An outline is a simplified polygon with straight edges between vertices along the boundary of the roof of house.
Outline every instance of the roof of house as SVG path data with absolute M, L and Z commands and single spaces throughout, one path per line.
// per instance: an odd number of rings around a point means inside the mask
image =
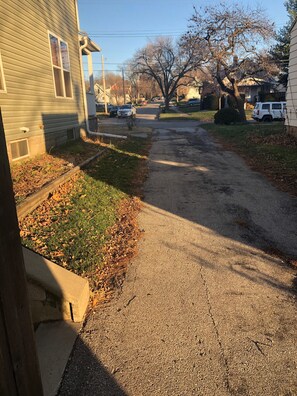
M 255 78 L 249 77 L 244 79 L 237 85 L 240 86 L 258 86 L 266 84 L 270 84 L 272 82 L 270 81 L 259 78 Z

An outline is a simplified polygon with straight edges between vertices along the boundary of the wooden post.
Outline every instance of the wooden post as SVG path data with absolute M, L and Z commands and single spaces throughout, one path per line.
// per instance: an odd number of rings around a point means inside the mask
M 43 393 L 40 375 L 28 298 L 26 277 L 14 199 L 3 124 L 0 109 L 0 396 L 41 396 Z

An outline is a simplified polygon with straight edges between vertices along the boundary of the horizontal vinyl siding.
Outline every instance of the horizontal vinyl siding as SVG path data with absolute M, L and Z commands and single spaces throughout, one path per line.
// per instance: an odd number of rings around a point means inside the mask
M 289 66 L 289 74 L 287 90 L 286 96 L 287 104 L 287 112 L 286 125 L 293 126 L 297 127 L 297 27 L 296 24 L 291 33 L 290 53 Z
M 0 49 L 6 86 L 6 93 L 0 93 L 0 100 L 7 142 L 28 137 L 30 147 L 30 137 L 35 144 L 39 141 L 40 151 L 44 151 L 48 139 L 50 146 L 54 145 L 55 139 L 60 141 L 60 134 L 66 135 L 66 130 L 81 125 L 84 120 L 82 88 L 80 73 L 79 48 L 75 4 L 74 0 L 21 0 L 17 2 L 13 0 L 0 1 Z M 72 87 L 72 98 L 56 98 L 52 69 L 50 48 L 48 32 L 52 33 L 68 44 Z M 20 131 L 21 126 L 29 128 L 29 132 L 24 133 Z

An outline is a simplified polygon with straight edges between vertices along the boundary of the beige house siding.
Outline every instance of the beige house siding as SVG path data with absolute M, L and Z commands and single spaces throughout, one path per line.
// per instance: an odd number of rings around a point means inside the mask
M 200 99 L 201 99 L 201 94 L 199 94 L 199 89 L 196 87 L 188 87 L 188 91 L 186 95 L 185 94 L 185 99 L 188 100 L 193 98 Z
M 28 142 L 30 155 L 40 153 L 66 141 L 68 132 L 68 138 L 74 135 L 78 138 L 80 129 L 84 122 L 83 94 L 81 79 L 79 43 L 75 0 L 6 0 L 0 2 L 0 51 L 6 88 L 6 92 L 0 92 L 0 101 L 9 155 L 11 156 L 10 142 L 26 138 Z M 56 97 L 53 75 L 49 37 L 49 32 L 55 35 L 68 44 L 72 89 L 72 98 Z
M 295 24 L 291 32 L 290 54 L 289 61 L 289 72 L 287 90 L 286 96 L 287 106 L 287 117 L 285 123 L 289 132 L 297 136 L 297 24 Z

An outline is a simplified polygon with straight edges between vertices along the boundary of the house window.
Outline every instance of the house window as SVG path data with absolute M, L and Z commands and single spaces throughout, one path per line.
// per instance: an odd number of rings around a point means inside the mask
M 26 139 L 21 139 L 23 140 L 13 141 L 15 142 L 10 142 L 11 154 L 11 156 L 12 160 L 16 160 L 21 158 L 26 157 L 29 155 L 28 140 Z
M 63 97 L 72 98 L 72 91 L 71 78 L 68 45 L 59 38 L 51 34 L 49 34 L 53 72 L 55 91 L 57 97 Z
M 0 92 L 6 92 L 6 88 L 5 83 L 3 70 L 1 54 L 0 52 Z

